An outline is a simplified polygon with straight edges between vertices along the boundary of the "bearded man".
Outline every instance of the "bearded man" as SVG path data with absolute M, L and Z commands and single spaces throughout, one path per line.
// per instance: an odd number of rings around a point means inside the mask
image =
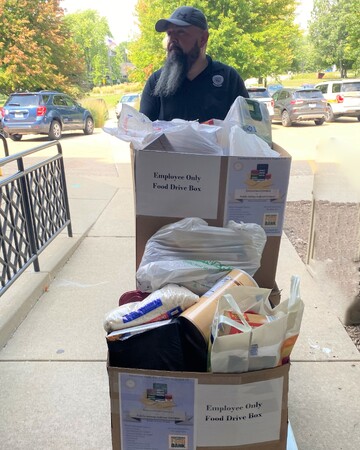
M 206 54 L 206 48 L 209 36 L 207 20 L 203 12 L 198 9 L 188 6 L 182 6 L 175 10 L 169 19 L 160 19 L 155 26 L 156 31 L 167 33 L 167 58 L 163 67 L 150 76 L 144 88 L 141 100 L 140 111 L 153 121 L 158 120 L 168 121 L 178 118 L 190 121 L 195 120 L 202 122 L 212 119 L 224 119 L 234 101 L 238 96 L 249 97 L 243 81 L 235 69 L 218 61 L 213 61 L 210 56 Z

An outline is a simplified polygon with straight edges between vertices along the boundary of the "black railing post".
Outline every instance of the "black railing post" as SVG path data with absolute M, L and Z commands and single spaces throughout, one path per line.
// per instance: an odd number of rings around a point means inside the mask
M 38 254 L 38 246 L 37 244 L 33 218 L 34 216 L 32 206 L 30 200 L 29 187 L 25 176 L 20 178 L 21 190 L 22 194 L 21 196 L 23 204 L 24 212 L 26 218 L 26 222 L 29 235 L 29 245 L 30 243 L 31 254 L 35 256 L 33 263 L 35 272 L 40 271 L 40 267 L 37 254 Z M 19 172 L 24 173 L 24 167 L 23 158 L 17 159 L 17 164 Z
M 65 168 L 63 158 L 63 154 L 61 144 L 57 141 L 57 146 L 58 152 L 61 156 L 60 161 L 59 159 L 61 171 L 62 181 L 64 188 L 64 196 L 65 206 L 67 217 L 69 221 L 69 224 L 67 225 L 68 231 L 68 236 L 71 237 L 73 236 L 72 229 L 70 214 L 70 209 L 68 196 L 66 180 L 65 173 Z
M 3 142 L 5 156 L 9 156 L 8 145 L 7 146 L 7 141 L 5 137 L 2 133 L 0 133 L 0 137 Z

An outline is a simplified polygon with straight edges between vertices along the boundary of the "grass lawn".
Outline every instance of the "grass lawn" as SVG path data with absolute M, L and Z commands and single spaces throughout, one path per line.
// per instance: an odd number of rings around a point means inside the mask
M 288 77 L 279 77 L 279 83 L 286 87 L 298 87 L 304 84 L 316 84 L 322 81 L 341 80 L 340 72 L 323 72 L 323 77 L 319 79 L 318 73 L 307 73 L 293 74 Z M 349 70 L 347 78 L 356 78 L 357 74 Z M 269 82 L 268 84 L 276 83 L 274 82 Z M 285 79 L 280 80 L 280 78 L 284 78 Z
M 90 98 L 100 98 L 104 99 L 107 105 L 108 109 L 113 109 L 124 94 L 132 92 L 141 92 L 143 88 L 143 83 L 122 83 L 122 84 L 110 86 L 96 87 L 90 92 Z

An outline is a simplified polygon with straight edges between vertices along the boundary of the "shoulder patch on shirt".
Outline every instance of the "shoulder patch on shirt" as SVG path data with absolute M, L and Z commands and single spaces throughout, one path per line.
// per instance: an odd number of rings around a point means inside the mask
M 214 75 L 212 78 L 213 85 L 216 87 L 220 87 L 222 86 L 224 81 L 224 77 L 221 75 Z

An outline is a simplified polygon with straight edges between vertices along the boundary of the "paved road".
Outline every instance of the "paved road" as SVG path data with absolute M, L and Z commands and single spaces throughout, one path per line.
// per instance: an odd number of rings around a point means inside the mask
M 321 126 L 317 126 L 312 122 L 306 122 L 295 124 L 291 127 L 287 128 L 278 123 L 273 123 L 272 128 L 273 140 L 287 150 L 292 156 L 294 160 L 317 160 L 320 155 L 316 155 L 316 148 L 318 147 L 320 151 L 324 149 L 325 156 L 330 156 L 326 150 L 329 146 L 329 142 L 332 142 L 331 147 L 336 148 L 341 147 L 349 152 L 357 148 L 356 157 L 359 158 L 359 154 L 360 122 L 354 118 L 339 118 L 336 122 L 330 123 L 325 123 Z
M 325 123 L 321 126 L 315 126 L 314 122 L 306 122 L 295 124 L 291 127 L 287 128 L 278 123 L 273 123 L 272 128 L 273 140 L 284 148 L 292 155 L 293 161 L 312 160 L 316 160 L 316 148 L 320 146 L 328 148 L 329 139 L 332 139 L 334 148 L 341 146 L 342 150 L 346 148 L 348 153 L 351 150 L 356 153 L 352 156 L 358 158 L 359 151 L 360 123 L 356 118 L 341 118 L 333 123 Z M 84 157 L 88 153 L 87 148 L 97 145 L 107 145 L 108 140 L 103 138 L 104 132 L 100 129 L 96 129 L 93 136 L 84 136 L 82 132 L 74 132 L 65 134 L 60 142 L 66 151 L 82 152 Z M 8 144 L 10 153 L 14 153 L 38 146 L 47 141 L 47 136 L 24 136 L 20 142 L 14 142 L 8 139 Z M 127 148 L 128 144 L 118 140 L 119 148 Z M 0 154 L 2 154 L 2 149 L 0 144 Z

